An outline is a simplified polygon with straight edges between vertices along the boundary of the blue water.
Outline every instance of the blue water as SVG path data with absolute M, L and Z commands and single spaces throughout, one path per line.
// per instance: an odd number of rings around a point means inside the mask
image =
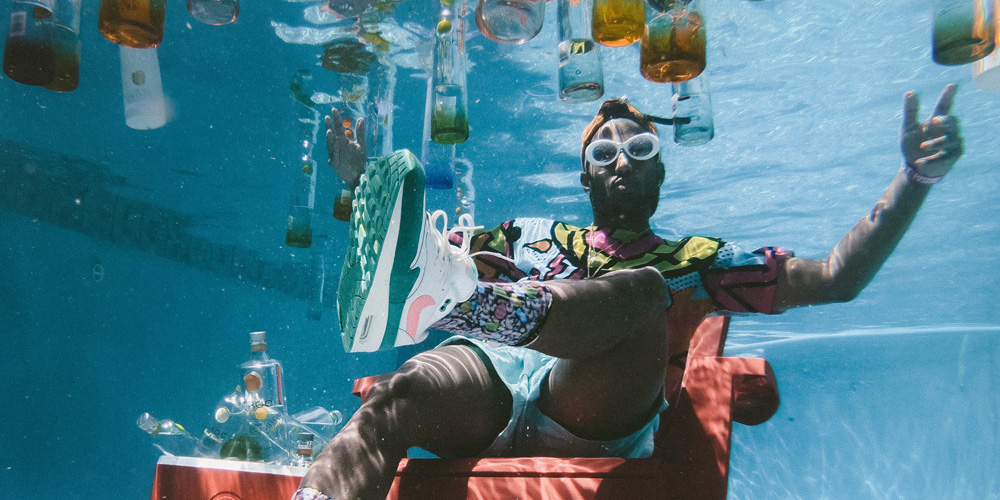
M 217 400 L 239 383 L 238 364 L 247 357 L 247 331 L 268 330 L 271 354 L 284 362 L 291 410 L 320 405 L 348 413 L 358 406 L 349 390 L 352 379 L 393 369 L 397 354 L 343 355 L 332 304 L 346 226 L 325 216 L 316 217 L 314 238 L 327 243 L 327 303 L 320 321 L 307 319 L 309 253 L 284 247 L 283 235 L 298 144 L 289 83 L 296 69 L 309 68 L 333 82 L 317 65 L 322 48 L 280 41 L 271 22 L 304 27 L 303 12 L 311 3 L 246 2 L 236 25 L 209 27 L 190 18 L 181 2 L 169 2 L 165 40 L 158 52 L 172 119 L 158 131 L 134 131 L 124 125 L 117 48 L 96 32 L 97 2 L 88 2 L 83 11 L 80 89 L 62 95 L 0 79 L 0 190 L 0 377 L 0 498 L 147 498 L 158 453 L 134 421 L 144 411 L 194 427 L 206 425 Z M 734 430 L 730 497 L 744 499 L 1000 499 L 1000 402 L 1000 324 L 997 320 L 1000 168 L 1000 94 L 976 91 L 969 66 L 943 67 L 930 62 L 931 2 L 910 0 L 814 2 L 729 0 L 708 6 L 709 68 L 717 137 L 702 147 L 665 149 L 668 172 L 654 224 L 659 233 L 717 235 L 750 247 L 778 244 L 804 257 L 822 257 L 873 205 L 899 167 L 898 137 L 903 91 L 920 93 L 925 117 L 945 83 L 959 83 L 954 113 L 961 117 L 967 153 L 947 179 L 935 187 L 905 239 L 869 287 L 853 303 L 800 309 L 775 317 L 747 316 L 734 319 L 728 350 L 732 354 L 766 356 L 776 370 L 783 406 L 769 423 Z M 544 216 L 588 224 L 589 205 L 578 185 L 579 134 L 598 104 L 566 105 L 557 100 L 554 7 L 550 2 L 545 29 L 525 46 L 500 46 L 477 35 L 468 39 L 471 137 L 457 152 L 470 163 L 476 221 L 489 227 L 513 216 Z M 406 0 L 397 7 L 395 27 L 410 21 L 423 29 L 397 29 L 394 145 L 419 151 L 429 42 L 422 32 L 435 23 L 430 1 Z M 607 96 L 628 95 L 643 111 L 668 114 L 670 90 L 639 78 L 637 47 L 604 51 Z M 317 186 L 318 214 L 329 214 L 339 185 L 322 165 Z M 455 189 L 430 193 L 431 207 L 452 210 L 458 202 Z

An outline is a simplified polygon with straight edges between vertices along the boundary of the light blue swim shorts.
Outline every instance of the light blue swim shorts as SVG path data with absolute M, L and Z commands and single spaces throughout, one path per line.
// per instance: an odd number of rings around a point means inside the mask
M 455 335 L 440 345 L 468 345 L 479 349 L 488 357 L 497 373 L 509 390 L 513 400 L 511 417 L 506 427 L 480 456 L 489 457 L 538 456 L 573 457 L 608 457 L 637 458 L 650 456 L 653 451 L 655 434 L 659 426 L 659 414 L 669 405 L 663 399 L 659 409 L 646 425 L 629 436 L 609 441 L 599 441 L 584 439 L 576 436 L 541 412 L 537 405 L 542 384 L 558 359 L 526 348 L 490 345 L 478 340 Z

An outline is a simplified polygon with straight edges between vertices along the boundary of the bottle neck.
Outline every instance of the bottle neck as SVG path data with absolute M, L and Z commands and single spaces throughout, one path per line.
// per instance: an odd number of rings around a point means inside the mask
M 251 360 L 258 361 L 262 361 L 270 359 L 267 354 L 267 346 L 266 342 L 264 343 L 251 343 Z

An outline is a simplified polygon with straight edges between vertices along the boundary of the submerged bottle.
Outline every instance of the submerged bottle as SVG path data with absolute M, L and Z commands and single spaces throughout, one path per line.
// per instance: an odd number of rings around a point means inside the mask
M 558 48 L 560 98 L 568 102 L 589 102 L 600 98 L 604 92 L 603 72 L 599 47 L 594 41 L 591 34 L 592 24 L 591 20 L 592 10 L 588 0 L 573 2 L 569 0 L 557 0 L 559 41 Z
M 993 51 L 996 45 L 996 26 L 997 6 L 995 0 L 936 0 L 934 14 L 933 47 L 933 59 L 936 63 L 944 65 L 958 65 L 970 63 L 986 57 Z
M 187 0 L 187 8 L 192 17 L 203 23 L 211 25 L 223 25 L 233 22 L 237 19 L 239 12 L 239 0 Z
M 314 462 L 314 451 L 313 447 L 314 439 L 314 435 L 307 432 L 302 432 L 297 435 L 296 450 L 296 455 L 291 464 L 300 467 L 308 467 Z
M 162 41 L 163 37 L 166 0 L 101 0 L 99 12 L 98 27 L 102 35 L 109 40 L 120 45 L 133 48 L 149 48 L 158 46 Z
M 456 27 L 454 22 L 455 16 L 449 8 L 445 7 L 441 12 L 441 18 L 437 26 L 433 60 L 432 82 L 433 92 L 433 107 L 431 119 L 431 139 L 440 144 L 454 144 L 467 141 L 469 133 L 467 112 L 468 100 L 466 84 L 466 76 L 464 42 L 461 26 Z
M 618 47 L 630 45 L 642 37 L 645 26 L 645 10 L 646 0 L 593 0 L 592 21 L 592 31 L 594 40 L 599 44 L 611 47 Z
M 995 19 L 995 44 L 997 48 L 988 56 L 973 63 L 973 80 L 976 87 L 980 90 L 990 92 L 1000 92 L 1000 0 L 994 0 Z
M 124 110 L 127 127 L 139 130 L 155 129 L 164 126 L 167 120 L 166 101 L 163 92 L 157 49 L 135 49 L 124 46 L 119 46 L 123 91 Z
M 46 85 L 52 82 L 55 76 L 55 51 L 53 41 L 53 22 L 54 0 L 15 0 L 12 4 L 10 23 L 4 51 L 3 70 L 13 80 L 26 85 Z
M 244 386 L 249 394 L 249 405 L 255 408 L 260 407 L 268 407 L 284 412 L 286 404 L 282 380 L 282 367 L 280 362 L 269 357 L 267 353 L 266 331 L 250 332 L 251 350 L 251 356 L 249 360 L 241 365 L 244 376 Z
M 313 158 L 313 149 L 319 134 L 321 120 L 319 112 L 311 99 L 312 92 L 310 84 L 312 77 L 307 70 L 299 70 L 291 86 L 293 98 L 305 108 L 299 108 L 299 116 L 297 128 L 300 132 L 301 148 L 298 161 L 295 165 L 290 209 L 287 221 L 285 242 L 287 246 L 298 248 L 309 248 L 312 243 L 312 216 L 315 199 L 316 162 Z
M 207 431 L 201 439 L 192 435 L 181 425 L 169 419 L 157 419 L 149 413 L 142 413 L 137 420 L 137 426 L 144 431 L 158 439 L 154 445 L 166 454 L 181 456 L 213 457 L 218 456 L 218 444 Z
M 57 0 L 52 31 L 54 54 L 54 79 L 44 87 L 48 89 L 59 92 L 68 92 L 76 89 L 78 85 L 81 50 L 82 45 L 79 39 L 80 25 L 81 0 Z
M 651 6 L 647 10 L 648 15 L 647 28 L 641 40 L 640 59 L 641 74 L 648 80 L 657 83 L 680 82 L 692 79 L 702 73 L 706 66 L 706 37 L 703 11 L 700 5 L 700 0 L 672 0 L 663 5 L 666 9 L 661 11 Z
M 714 136 L 714 123 L 708 82 L 705 74 L 684 82 L 673 84 L 673 116 L 674 138 L 675 143 L 684 146 L 694 146 L 708 143 Z
M 513 44 L 522 44 L 535 37 L 540 31 L 543 25 L 546 0 L 478 0 L 475 16 L 476 24 L 482 34 L 489 39 L 497 42 Z M 448 5 L 454 2 L 449 1 Z

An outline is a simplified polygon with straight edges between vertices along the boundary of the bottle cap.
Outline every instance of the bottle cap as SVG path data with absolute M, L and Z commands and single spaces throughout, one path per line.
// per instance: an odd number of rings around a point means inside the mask
M 256 332 L 251 332 L 250 335 L 251 343 L 253 344 L 262 343 L 266 343 L 266 331 L 258 331 Z
M 262 386 L 263 379 L 257 372 L 253 372 L 253 371 L 245 375 L 244 379 L 244 383 L 247 390 L 251 392 L 255 392 L 259 391 Z

